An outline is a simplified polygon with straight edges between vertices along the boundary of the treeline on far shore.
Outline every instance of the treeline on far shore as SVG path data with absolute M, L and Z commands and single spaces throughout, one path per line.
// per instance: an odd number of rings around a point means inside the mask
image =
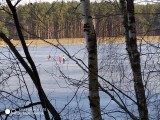
M 77 2 L 54 2 L 52 3 L 45 2 L 41 3 L 33 3 L 22 5 L 17 6 L 17 11 L 20 23 L 22 27 L 24 36 L 26 40 L 33 39 L 40 39 L 38 38 L 46 39 L 69 38 L 83 38 L 83 25 L 82 16 L 80 8 L 80 4 Z M 96 30 L 97 36 L 102 38 L 109 37 L 119 37 L 123 36 L 124 30 L 123 32 L 122 18 L 118 4 L 113 2 L 103 2 L 99 3 L 93 2 L 95 3 L 91 3 L 92 8 L 93 22 Z M 151 4 L 143 5 L 137 4 L 135 5 L 136 27 L 138 36 L 160 36 L 160 4 Z M 14 39 L 18 39 L 16 30 L 12 16 L 8 12 L 8 8 L 4 6 L 4 10 L 0 10 L 0 27 L 3 32 L 6 33 L 9 38 Z

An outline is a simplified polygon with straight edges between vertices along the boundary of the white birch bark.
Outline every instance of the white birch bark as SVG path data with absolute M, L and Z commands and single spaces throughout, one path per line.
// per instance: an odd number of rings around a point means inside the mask
M 89 88 L 89 98 L 90 106 L 92 117 L 93 120 L 102 120 L 100 106 L 100 100 L 98 88 L 99 87 L 98 82 L 98 72 L 97 55 L 97 43 L 96 36 L 93 24 L 92 19 L 90 8 L 90 0 L 81 0 L 82 15 L 83 17 L 84 31 L 86 42 L 87 47 L 88 51 L 88 70 Z

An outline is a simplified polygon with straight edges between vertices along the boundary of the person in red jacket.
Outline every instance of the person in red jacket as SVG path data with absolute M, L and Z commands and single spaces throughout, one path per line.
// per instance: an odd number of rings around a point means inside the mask
M 62 57 L 60 55 L 58 59 L 59 63 L 63 62 L 62 61 Z

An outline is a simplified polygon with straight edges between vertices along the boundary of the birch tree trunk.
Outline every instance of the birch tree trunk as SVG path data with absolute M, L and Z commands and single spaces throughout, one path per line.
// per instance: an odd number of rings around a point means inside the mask
M 126 49 L 128 53 L 131 66 L 131 67 L 133 74 L 134 86 L 137 102 L 138 109 L 139 113 L 140 120 L 148 120 L 148 111 L 146 102 L 145 91 L 143 83 L 141 71 L 140 54 L 137 47 L 136 30 L 135 20 L 134 9 L 134 5 L 133 0 L 120 0 L 121 7 L 123 16 L 123 23 L 125 30 L 126 45 Z
M 96 35 L 93 24 L 92 19 L 91 13 L 90 10 L 90 0 L 81 0 L 82 16 L 83 16 L 84 30 L 85 36 L 88 52 L 88 70 L 89 88 L 89 98 L 90 106 L 92 117 L 93 120 L 102 120 L 100 106 L 100 100 L 98 88 L 98 72 L 97 55 L 97 42 Z

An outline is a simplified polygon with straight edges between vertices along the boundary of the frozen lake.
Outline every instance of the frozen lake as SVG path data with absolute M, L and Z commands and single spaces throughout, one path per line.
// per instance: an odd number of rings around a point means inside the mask
M 61 48 L 65 53 L 56 48 L 52 46 L 29 46 L 29 50 L 34 61 L 37 67 L 40 77 L 42 85 L 48 97 L 56 108 L 61 114 L 63 120 L 81 120 L 81 118 L 84 120 L 90 120 L 91 118 L 88 97 L 87 74 L 79 67 L 75 61 L 77 61 L 83 68 L 87 70 L 85 63 L 87 66 L 87 51 L 85 45 L 64 45 L 65 49 L 61 47 Z M 0 79 L 0 90 L 2 91 L 0 97 L 0 110 L 2 111 L 7 108 L 12 109 L 29 104 L 29 97 L 27 91 L 28 88 L 31 97 L 33 102 L 38 102 L 38 97 L 37 92 L 30 78 L 24 70 L 18 63 L 6 47 L 0 47 L 0 70 L 1 74 Z M 125 44 L 102 44 L 98 46 L 99 71 L 99 75 L 106 80 L 98 79 L 104 88 L 113 88 L 105 81 L 108 81 L 129 96 L 134 100 L 135 98 L 133 87 L 132 73 L 131 72 L 127 54 L 125 48 Z M 149 105 L 150 106 L 149 111 L 154 111 L 149 115 L 152 117 L 158 114 L 156 109 L 159 109 L 159 94 L 160 78 L 159 73 L 160 67 L 159 56 L 160 50 L 150 46 L 144 44 L 139 47 L 141 51 L 142 65 L 142 73 L 145 85 L 146 85 L 146 94 Z M 121 113 L 121 111 L 118 107 L 115 102 L 113 102 L 109 96 L 102 92 L 100 92 L 101 100 L 102 113 L 104 119 L 115 120 L 127 120 L 128 118 L 125 113 Z M 122 98 L 122 101 L 125 102 L 129 110 L 130 110 L 137 114 L 136 108 L 134 104 L 130 100 L 119 93 Z M 28 115 L 24 116 L 20 111 L 18 114 L 14 114 L 13 120 L 28 120 L 33 118 L 29 117 L 28 119 Z M 66 59 L 66 64 L 59 64 L 58 57 L 64 55 Z M 16 48 L 21 54 L 21 55 L 25 57 L 22 49 L 20 46 Z M 38 119 L 43 119 L 43 115 L 39 114 Z M 23 98 L 26 102 L 22 100 L 15 97 Z M 67 56 L 68 52 L 72 59 Z M 16 96 L 13 96 L 7 93 L 11 93 Z M 49 55 L 52 57 L 48 60 Z M 116 111 L 119 109 L 120 113 Z M 158 105 L 158 108 L 154 107 Z M 27 87 L 26 89 L 25 83 Z

